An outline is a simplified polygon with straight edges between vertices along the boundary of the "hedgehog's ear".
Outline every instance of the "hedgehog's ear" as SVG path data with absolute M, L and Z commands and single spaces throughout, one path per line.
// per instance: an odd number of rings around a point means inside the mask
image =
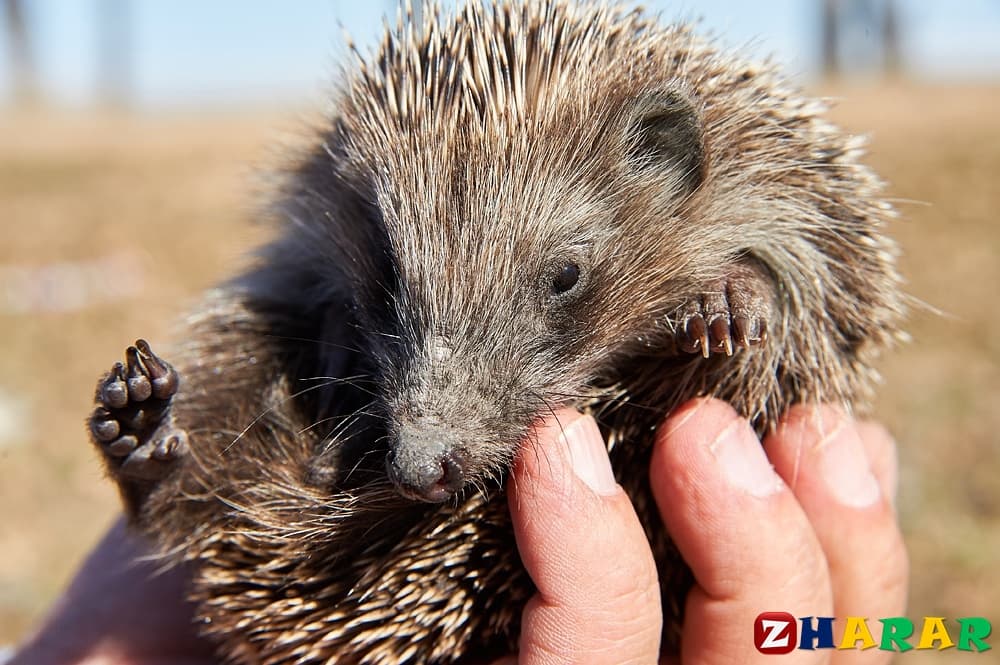
M 702 119 L 698 109 L 688 96 L 677 90 L 653 92 L 641 97 L 635 103 L 629 128 L 629 159 L 641 168 L 668 169 L 679 172 L 681 187 L 688 194 L 699 186 L 705 173 Z

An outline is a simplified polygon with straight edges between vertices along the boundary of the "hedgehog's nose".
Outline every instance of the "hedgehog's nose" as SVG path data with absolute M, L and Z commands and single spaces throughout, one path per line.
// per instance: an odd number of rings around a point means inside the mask
M 464 464 L 460 455 L 438 433 L 406 428 L 399 433 L 393 449 L 387 459 L 387 472 L 400 494 L 410 499 L 431 502 L 443 502 L 460 490 L 465 484 Z

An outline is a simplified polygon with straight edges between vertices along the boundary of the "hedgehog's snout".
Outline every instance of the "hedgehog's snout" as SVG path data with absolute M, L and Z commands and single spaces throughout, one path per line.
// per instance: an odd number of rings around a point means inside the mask
M 400 428 L 386 461 L 388 474 L 399 493 L 410 499 L 428 502 L 444 502 L 464 487 L 467 475 L 464 457 L 456 449 L 453 439 L 448 432 L 437 427 L 424 427 L 411 425 Z

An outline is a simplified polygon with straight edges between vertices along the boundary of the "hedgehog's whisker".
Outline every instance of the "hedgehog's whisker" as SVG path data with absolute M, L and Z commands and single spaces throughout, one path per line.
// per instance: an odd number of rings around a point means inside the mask
M 228 453 L 230 449 L 238 443 L 258 422 L 281 406 L 282 406 L 294 399 L 312 391 L 327 387 L 333 382 L 324 382 L 299 391 L 282 400 L 277 404 L 271 406 L 266 409 L 257 416 L 222 450 L 222 454 Z
M 294 341 L 323 346 L 348 351 L 355 353 L 360 353 L 363 351 L 358 347 L 341 344 L 327 340 L 309 338 L 283 335 L 271 333 L 265 333 L 261 336 L 268 338 L 286 341 Z

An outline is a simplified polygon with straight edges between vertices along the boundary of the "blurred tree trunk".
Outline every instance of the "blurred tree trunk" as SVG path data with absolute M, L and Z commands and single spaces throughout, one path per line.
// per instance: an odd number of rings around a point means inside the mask
M 31 106 L 40 102 L 40 92 L 31 44 L 24 13 L 24 6 L 22 0 L 4 0 L 5 23 L 10 60 L 13 101 L 17 106 Z
M 838 49 L 838 42 L 839 0 L 823 0 L 821 16 L 821 59 L 823 75 L 827 80 L 837 78 L 839 74 Z
M 903 66 L 901 48 L 901 21 L 896 0 L 823 0 L 821 4 L 820 21 L 820 58 L 823 76 L 828 80 L 863 72 L 873 72 L 885 79 L 898 78 L 902 73 Z
M 97 5 L 98 59 L 98 93 L 100 104 L 110 108 L 123 108 L 128 106 L 132 97 L 132 39 L 129 0 L 100 0 Z
M 426 0 L 387 0 L 386 5 L 386 11 L 391 23 L 395 21 L 397 13 L 401 13 L 405 17 L 407 14 L 407 9 L 409 6 L 411 19 L 414 25 L 422 25 Z
M 900 34 L 899 17 L 894 0 L 886 0 L 884 9 L 882 29 L 883 72 L 886 77 L 892 79 L 898 79 L 902 72 L 902 60 L 900 42 Z

